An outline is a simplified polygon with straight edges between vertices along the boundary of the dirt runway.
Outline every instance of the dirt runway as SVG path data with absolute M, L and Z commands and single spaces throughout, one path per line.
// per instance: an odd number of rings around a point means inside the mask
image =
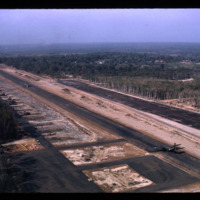
M 200 129 L 200 114 L 180 109 L 157 103 L 151 102 L 136 98 L 128 96 L 123 94 L 108 90 L 98 87 L 93 86 L 83 82 L 72 80 L 59 80 L 58 82 L 77 89 L 82 90 L 89 93 L 94 94 L 101 97 L 117 102 L 121 103 L 128 106 L 147 112 L 158 115 L 165 118 L 190 126 L 195 128 Z
M 48 92 L 30 84 L 29 91 L 34 94 L 71 113 L 90 127 L 90 124 L 97 126 L 101 130 L 120 137 L 113 139 L 104 139 L 100 141 L 78 144 L 65 144 L 61 147 L 56 147 L 54 143 L 47 137 L 50 132 L 41 131 L 34 129 L 30 129 L 32 136 L 39 140 L 43 148 L 38 150 L 30 151 L 17 152 L 10 154 L 10 158 L 15 166 L 22 167 L 27 170 L 29 175 L 26 179 L 27 183 L 23 187 L 23 191 L 30 192 L 104 192 L 115 191 L 120 181 L 112 183 L 114 185 L 101 185 L 100 179 L 98 179 L 98 173 L 105 174 L 113 180 L 117 177 L 113 175 L 118 172 L 117 168 L 127 169 L 139 180 L 146 185 L 142 188 L 138 182 L 128 182 L 124 183 L 124 189 L 118 192 L 153 192 L 166 190 L 194 183 L 199 182 L 200 178 L 194 176 L 170 164 L 159 158 L 151 151 L 154 146 L 162 144 L 161 143 L 137 131 L 115 122 L 107 118 L 92 112 L 82 107 L 54 94 Z M 171 154 L 166 153 L 167 156 L 185 164 L 188 169 L 193 169 L 197 171 L 200 169 L 200 161 L 187 154 Z M 10 80 L 17 85 L 24 87 L 24 81 L 0 70 L 0 74 Z M 76 160 L 74 160 L 74 152 L 79 160 L 78 165 Z M 102 155 L 108 150 L 108 155 Z M 110 152 L 112 152 L 112 157 L 108 157 Z M 37 113 L 35 118 L 31 121 L 37 120 Z M 31 120 L 27 118 L 23 120 Z M 92 152 L 89 154 L 84 152 Z M 31 124 L 34 128 L 34 123 Z

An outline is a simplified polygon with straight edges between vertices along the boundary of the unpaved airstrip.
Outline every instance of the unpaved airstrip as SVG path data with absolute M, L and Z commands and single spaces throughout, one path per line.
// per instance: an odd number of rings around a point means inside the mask
M 26 129 L 29 135 L 19 140 L 9 143 L 3 144 L 5 152 L 10 156 L 10 165 L 22 170 L 26 168 L 28 176 L 22 181 L 21 186 L 24 192 L 148 192 L 177 191 L 186 192 L 191 190 L 191 184 L 197 189 L 200 181 L 199 171 L 200 173 L 199 152 L 199 132 L 198 128 L 188 126 L 160 116 L 130 107 L 121 103 L 112 101 L 72 87 L 67 86 L 48 77 L 37 76 L 30 73 L 12 68 L 7 67 L 0 69 L 0 86 L 1 98 L 7 102 L 13 100 L 11 106 L 19 114 L 21 123 Z M 185 153 L 175 154 L 168 152 L 154 152 L 153 147 L 163 143 L 173 145 L 174 142 L 183 144 Z M 30 87 L 24 87 L 24 83 L 28 83 Z

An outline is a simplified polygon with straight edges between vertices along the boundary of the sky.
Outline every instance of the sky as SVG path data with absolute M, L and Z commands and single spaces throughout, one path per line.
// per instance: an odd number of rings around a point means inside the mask
M 200 9 L 0 9 L 0 45 L 15 44 L 53 44 L 66 43 L 111 42 L 191 42 L 200 43 Z

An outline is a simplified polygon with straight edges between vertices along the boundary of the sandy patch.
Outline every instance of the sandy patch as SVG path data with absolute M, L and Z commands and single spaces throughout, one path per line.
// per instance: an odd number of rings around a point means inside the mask
M 180 187 L 167 190 L 159 191 L 159 193 L 199 193 L 200 191 L 200 182 L 198 182 L 184 186 L 182 186 Z
M 106 168 L 102 168 L 89 170 L 84 170 L 83 173 L 84 173 L 90 178 L 88 179 L 93 181 L 106 192 L 121 192 L 129 190 L 134 190 L 139 188 L 148 186 L 154 184 L 152 181 L 142 176 L 127 165 L 126 164 L 124 165 L 119 165 Z
M 32 138 L 25 138 L 27 139 L 23 139 L 12 142 L 6 143 L 1 145 L 5 148 L 5 151 L 10 152 L 8 153 L 23 151 L 29 151 L 43 149 L 43 147 L 36 139 Z
M 80 165 L 91 164 L 105 162 L 123 159 L 127 158 L 140 156 L 144 156 L 146 152 L 139 148 L 129 143 L 120 142 L 120 143 L 111 144 L 96 146 L 80 148 L 78 149 L 60 150 L 61 153 L 75 165 L 79 166 Z
M 176 99 L 164 100 L 159 100 L 159 103 L 166 104 L 170 106 L 177 107 L 175 108 L 180 108 L 182 109 L 191 111 L 199 113 L 200 112 L 200 108 L 198 108 L 194 107 L 195 103 L 196 102 L 191 103 L 191 99 L 187 98 L 185 98 L 181 100 L 180 99 Z

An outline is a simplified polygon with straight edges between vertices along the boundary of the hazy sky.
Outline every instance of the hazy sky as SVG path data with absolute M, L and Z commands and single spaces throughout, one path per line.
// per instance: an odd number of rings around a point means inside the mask
M 33 44 L 40 43 L 38 44 L 89 42 L 200 42 L 200 9 L 0 9 L 0 45 L 5 44 Z

